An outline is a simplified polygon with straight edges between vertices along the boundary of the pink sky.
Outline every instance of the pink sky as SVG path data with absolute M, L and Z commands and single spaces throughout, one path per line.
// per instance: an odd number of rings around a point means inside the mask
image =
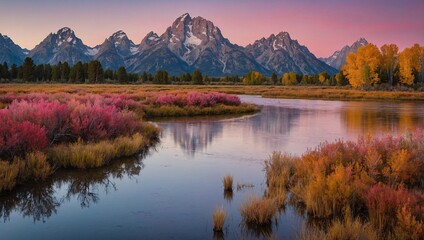
M 325 0 L 321 1 L 311 0 L 276 0 L 262 1 L 242 0 L 226 1 L 222 0 L 206 1 L 182 0 L 178 1 L 162 0 L 146 0 L 142 1 L 130 0 L 113 1 L 111 0 L 95 1 L 74 0 L 66 3 L 52 0 L 31 1 L 27 0 L 14 0 L 0 3 L 0 33 L 10 36 L 19 46 L 31 49 L 49 34 L 64 26 L 71 27 L 82 41 L 89 46 L 100 44 L 116 30 L 124 30 L 135 43 L 139 43 L 148 32 L 154 31 L 161 35 L 177 17 L 188 11 L 192 17 L 201 16 L 215 23 L 221 30 L 224 36 L 234 43 L 244 46 L 258 39 L 283 31 L 289 32 L 292 38 L 296 39 L 318 57 L 328 56 L 345 45 L 350 44 L 361 37 L 380 46 L 385 43 L 396 43 L 402 49 L 416 43 L 424 45 L 424 1 L 416 0 L 356 0 Z

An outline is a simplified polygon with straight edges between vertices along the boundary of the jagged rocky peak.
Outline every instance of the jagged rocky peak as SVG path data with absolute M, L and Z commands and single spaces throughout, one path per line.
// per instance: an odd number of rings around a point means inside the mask
M 171 45 L 182 44 L 187 47 L 192 48 L 203 44 L 213 40 L 223 44 L 227 43 L 227 40 L 223 37 L 219 28 L 215 26 L 212 22 L 205 19 L 199 16 L 193 18 L 187 13 L 177 18 L 173 23 L 170 28 L 168 28 L 164 36 L 168 41 Z
M 368 41 L 364 38 L 360 38 L 360 39 L 356 41 L 356 42 L 352 44 L 351 48 L 354 49 L 356 49 L 362 46 L 364 46 L 368 44 Z
M 154 32 L 152 31 L 150 32 L 146 35 L 145 40 L 150 41 L 152 41 L 157 42 L 161 40 L 161 38 Z
M 128 38 L 125 32 L 121 30 L 120 30 L 116 32 L 110 37 L 112 39 L 119 40 L 123 39 Z
M 125 32 L 121 30 L 119 30 L 111 35 L 107 40 L 113 44 L 118 50 L 121 55 L 127 55 L 135 51 L 136 47 L 137 48 L 135 44 L 130 40 Z
M 59 29 L 57 32 L 57 44 L 59 45 L 65 42 L 67 42 L 70 44 L 75 44 L 77 43 L 77 39 L 73 30 L 68 27 L 66 27 Z

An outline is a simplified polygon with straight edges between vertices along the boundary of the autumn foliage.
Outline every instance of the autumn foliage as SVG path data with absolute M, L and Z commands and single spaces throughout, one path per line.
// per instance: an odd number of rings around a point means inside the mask
M 349 80 L 350 85 L 356 88 L 376 85 L 382 83 L 388 83 L 389 85 L 400 84 L 408 86 L 413 86 L 417 83 L 424 83 L 424 74 L 423 70 L 424 62 L 424 48 L 418 44 L 414 44 L 411 48 L 405 48 L 401 53 L 395 44 L 385 44 L 379 50 L 374 44 L 369 44 L 359 48 L 356 53 L 350 53 L 346 59 L 346 64 L 342 68 L 344 74 Z
M 369 223 L 381 237 L 398 239 L 403 236 L 409 236 L 405 239 L 422 239 L 424 235 L 424 174 L 424 131 L 419 130 L 399 137 L 390 136 L 378 137 L 360 137 L 357 142 L 349 141 L 337 141 L 333 143 L 324 143 L 314 150 L 309 151 L 300 157 L 292 157 L 276 153 L 266 162 L 266 169 L 269 193 L 288 190 L 291 194 L 290 202 L 298 206 L 304 206 L 305 211 L 314 217 L 328 219 L 342 219 L 347 209 L 354 215 Z

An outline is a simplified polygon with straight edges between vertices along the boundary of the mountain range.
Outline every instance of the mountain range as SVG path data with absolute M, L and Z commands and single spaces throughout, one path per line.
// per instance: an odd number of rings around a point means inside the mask
M 176 19 L 161 36 L 153 32 L 148 33 L 139 44 L 134 44 L 123 31 L 118 31 L 108 38 L 101 44 L 94 47 L 86 46 L 81 39 L 77 37 L 72 29 L 65 27 L 49 35 L 33 49 L 29 51 L 18 46 L 8 37 L 0 34 L 0 62 L 20 65 L 25 57 L 31 57 L 36 64 L 55 64 L 66 61 L 71 65 L 79 61 L 86 62 L 97 60 L 101 62 L 104 69 L 110 69 L 115 70 L 121 66 L 125 66 L 129 72 L 140 73 L 145 72 L 154 73 L 158 70 L 166 70 L 173 75 L 189 72 L 199 69 L 204 75 L 214 76 L 233 75 L 244 75 L 250 71 L 257 71 L 268 76 L 274 72 L 280 75 L 286 72 L 293 71 L 300 74 L 315 74 L 326 71 L 330 74 L 335 74 L 343 63 L 345 56 L 351 51 L 356 51 L 359 45 L 366 43 L 366 39 L 360 39 L 360 43 L 345 47 L 341 50 L 334 53 L 331 57 L 320 60 L 311 53 L 308 48 L 300 44 L 297 40 L 293 40 L 287 32 L 282 32 L 256 41 L 244 47 L 232 43 L 222 35 L 221 30 L 211 22 L 201 17 L 192 17 L 188 14 L 184 14 Z

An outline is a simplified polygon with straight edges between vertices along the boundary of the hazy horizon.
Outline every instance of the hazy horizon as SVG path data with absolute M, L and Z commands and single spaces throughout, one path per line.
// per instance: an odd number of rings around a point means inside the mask
M 310 51 L 318 57 L 328 57 L 335 51 L 363 37 L 379 46 L 385 43 L 395 43 L 402 49 L 416 43 L 424 45 L 424 3 L 417 0 L 398 1 L 392 0 L 358 1 L 342 0 L 337 2 L 328 0 L 318 2 L 310 0 L 300 1 L 279 1 L 273 0 L 257 2 L 249 0 L 239 0 L 228 2 L 221 0 L 200 2 L 189 0 L 174 2 L 168 0 L 150 1 L 123 0 L 118 2 L 110 0 L 102 1 L 90 1 L 76 0 L 64 3 L 51 0 L 30 1 L 24 0 L 18 0 L 11 2 L 0 1 L 0 33 L 8 36 L 17 44 L 24 48 L 31 49 L 41 42 L 49 33 L 54 32 L 63 27 L 70 27 L 85 44 L 92 47 L 101 43 L 116 31 L 123 30 L 134 43 L 139 44 L 148 32 L 153 31 L 160 35 L 182 14 L 188 13 L 193 17 L 200 16 L 213 22 L 232 43 L 245 46 L 261 38 L 284 31 L 289 32 L 291 37 L 308 47 Z

